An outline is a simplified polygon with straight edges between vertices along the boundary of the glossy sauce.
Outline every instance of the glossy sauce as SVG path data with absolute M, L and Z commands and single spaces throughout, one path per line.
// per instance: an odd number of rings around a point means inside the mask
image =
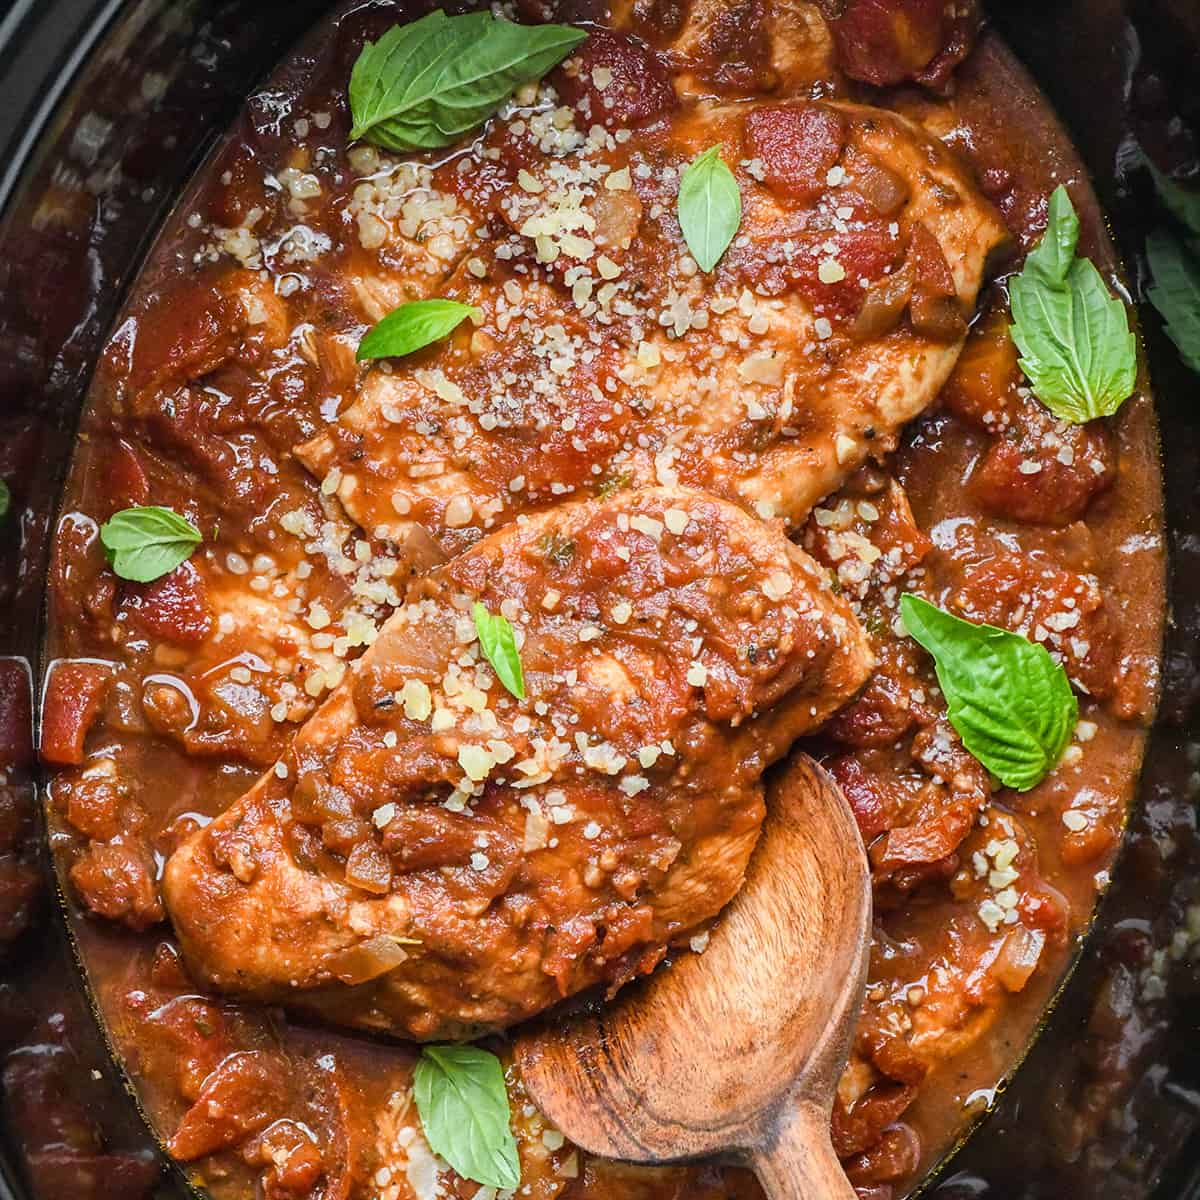
M 940 1153 L 1020 1053 L 1084 928 L 1120 835 L 1153 700 L 1161 610 L 1161 521 L 1152 409 L 1136 397 L 1112 424 L 1111 444 L 1096 452 L 1116 468 L 1113 486 L 1085 502 L 1086 520 L 1054 528 L 1006 517 L 980 503 L 973 484 L 992 439 L 949 401 L 913 426 L 888 473 L 906 490 L 913 526 L 930 540 L 919 561 L 934 596 L 964 587 L 964 566 L 1040 556 L 1055 569 L 1095 575 L 1116 629 L 1110 702 L 1081 705 L 1090 729 L 1077 761 L 1022 798 L 1003 794 L 938 874 L 902 879 L 881 871 L 880 922 L 864 1036 L 878 1065 L 889 1039 L 878 1031 L 934 1013 L 931 1028 L 959 1041 L 920 1064 L 895 1062 L 874 1111 L 844 1122 L 846 1156 L 864 1195 L 879 1196 L 915 1177 Z M 116 865 L 81 880 L 95 910 L 148 930 L 135 936 L 83 918 L 76 927 L 107 1022 L 154 1119 L 167 1136 L 230 1052 L 275 1056 L 249 1091 L 288 1094 L 287 1120 L 311 1130 L 335 1152 L 317 1165 L 289 1151 L 291 1195 L 358 1195 L 363 1114 L 385 1111 L 411 1060 L 405 1048 L 369 1047 L 324 1031 L 308 1031 L 193 994 L 155 924 L 162 914 L 153 888 L 145 886 L 180 835 L 222 812 L 280 752 L 282 731 L 259 714 L 240 728 L 234 744 L 198 717 L 222 701 L 217 691 L 199 700 L 181 671 L 214 620 L 201 587 L 185 574 L 172 584 L 116 600 L 135 635 L 126 642 L 127 664 L 104 689 L 104 714 L 87 741 L 88 761 L 114 757 L 124 778 L 137 778 L 136 813 L 104 810 L 112 801 L 74 783 L 53 793 L 56 844 L 64 867 L 77 866 L 82 833 L 105 840 L 107 820 L 128 832 Z M 187 358 L 198 375 L 224 335 L 220 302 L 206 286 L 202 235 L 191 231 L 190 214 L 215 210 L 229 223 L 254 206 L 255 162 L 278 163 L 289 151 L 288 123 L 331 111 L 357 36 L 344 27 L 311 81 L 297 69 L 250 104 L 249 115 L 165 230 L 110 350 L 110 366 L 95 392 L 58 539 L 56 654 L 77 659 L 112 656 L 100 633 L 115 596 L 91 544 L 96 520 L 130 502 L 187 505 L 195 496 L 179 487 L 173 456 L 190 466 L 245 535 L 271 537 L 266 516 L 280 500 L 305 502 L 316 486 L 286 451 L 327 420 L 348 377 L 306 357 L 303 337 L 263 375 L 255 375 L 253 346 L 236 351 L 249 357 L 238 394 L 212 383 L 193 421 L 172 412 L 138 414 L 159 425 L 152 451 L 125 434 L 125 396 L 105 390 L 138 339 L 153 339 L 150 362 L 169 372 Z M 1022 243 L 1038 228 L 1044 194 L 1061 177 L 1081 182 L 1079 166 L 1057 130 L 1049 131 L 1057 155 L 1028 153 L 1042 114 L 1014 103 L 1010 121 L 996 123 L 997 99 L 1025 86 L 995 42 L 987 42 L 966 65 L 944 133 L 973 163 Z M 970 862 L 992 842 L 993 821 L 1018 843 L 1017 866 L 1028 925 L 1046 933 L 1034 976 L 1012 992 L 984 980 L 998 941 L 979 919 L 980 885 Z M 233 1132 L 196 1168 L 220 1195 L 239 1196 L 271 1157 L 272 1147 Z M 565 1196 L 633 1196 L 627 1176 L 570 1163 L 570 1148 L 555 1152 Z M 345 330 L 355 319 L 341 311 L 337 279 L 322 280 L 320 265 L 293 325 Z M 888 478 L 869 468 L 822 508 L 833 514 L 844 501 L 880 509 Z M 647 1198 L 700 1195 L 710 1183 L 671 1173 L 645 1185 Z M 206 663 L 201 682 L 221 681 L 233 668 L 260 669 L 249 646 L 238 657 Z M 1101 260 L 1109 253 L 1095 212 L 1086 212 L 1087 251 Z M 871 626 L 882 659 L 907 653 L 885 624 Z M 310 121 L 308 141 L 343 155 L 336 120 L 325 139 Z M 745 44 L 744 76 L 722 86 L 756 86 L 755 47 Z M 939 953 L 962 975 L 938 984 L 929 973 Z M 855 743 L 834 737 L 813 746 L 833 760 Z M 1086 810 L 1085 837 L 1061 820 L 1071 806 Z M 919 113 L 928 101 L 904 92 L 890 102 Z M 910 748 L 905 742 L 889 766 L 911 774 Z M 966 994 L 971 1000 L 959 1014 L 938 1015 Z M 973 338 L 996 336 L 985 314 Z M 284 1139 L 307 1136 L 290 1128 L 275 1132 Z

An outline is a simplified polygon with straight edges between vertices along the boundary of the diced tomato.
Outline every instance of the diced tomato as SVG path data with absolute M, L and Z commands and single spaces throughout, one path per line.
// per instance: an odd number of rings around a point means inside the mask
M 1018 904 L 1023 924 L 1032 929 L 1042 929 L 1059 936 L 1065 935 L 1071 904 L 1063 895 L 1042 879 L 1036 888 L 1030 888 L 1023 893 Z M 1113 837 L 1101 853 L 1110 849 L 1117 839 Z
M 858 1189 L 861 1185 L 871 1186 L 901 1179 L 916 1171 L 920 1160 L 920 1141 L 915 1131 L 908 1125 L 901 1123 L 884 1130 L 876 1143 L 844 1164 L 847 1176 Z
M 886 674 L 877 671 L 857 699 L 836 714 L 826 726 L 826 734 L 850 746 L 892 746 L 916 724 L 916 716 L 906 690 Z
M 41 731 L 41 756 L 44 762 L 54 765 L 77 765 L 83 762 L 85 737 L 100 712 L 113 678 L 112 669 L 104 664 L 61 660 L 52 665 L 44 697 Z
M 119 329 L 106 353 L 109 369 L 129 382 L 135 394 L 147 396 L 174 383 L 196 378 L 212 371 L 230 357 L 242 339 L 246 324 L 245 311 L 235 295 L 224 295 L 215 288 L 202 288 L 189 280 L 174 291 L 164 293 L 142 318 L 131 318 Z M 146 328 L 145 336 L 140 335 L 143 324 Z
M 1028 556 L 1005 555 L 995 557 L 964 569 L 959 587 L 949 597 L 952 608 L 968 619 L 1010 629 L 1041 643 L 1061 655 L 1068 674 L 1097 698 L 1111 695 L 1118 681 L 1116 631 L 1096 581 Z
M 839 1100 L 834 1106 L 832 1124 L 832 1138 L 835 1150 L 841 1158 L 861 1153 L 877 1141 L 882 1130 L 896 1121 L 915 1099 L 917 1090 L 912 1084 L 877 1084 L 848 1110 Z
M 899 241 L 890 224 L 884 220 L 856 212 L 848 223 L 845 231 L 837 231 L 822 240 L 820 247 L 814 252 L 811 271 L 798 279 L 798 291 L 813 303 L 815 309 L 831 317 L 838 316 L 849 317 L 859 313 L 865 298 L 864 280 L 869 283 L 880 279 L 895 262 L 900 248 Z M 831 284 L 822 283 L 819 273 L 821 261 L 826 258 L 834 260 L 844 270 L 844 280 Z M 833 242 L 836 248 L 832 253 L 827 250 L 828 242 Z
M 840 67 L 851 77 L 883 87 L 912 79 L 935 86 L 943 85 L 951 70 L 969 51 L 981 20 L 976 0 L 848 0 L 840 16 L 830 22 Z
M 887 781 L 868 770 L 858 756 L 847 755 L 828 761 L 824 764 L 841 789 L 853 812 L 864 842 L 868 844 L 894 825 L 899 814 L 900 800 L 887 785 Z
M 149 499 L 149 482 L 136 452 L 126 441 L 119 439 L 111 443 L 106 453 L 99 456 L 95 465 L 100 477 L 95 481 L 102 497 L 103 515 L 107 516 L 124 508 L 146 504 Z
M 268 1125 L 275 1119 L 286 1096 L 286 1073 L 278 1056 L 264 1051 L 234 1053 L 225 1058 L 207 1077 L 196 1101 L 184 1116 L 167 1149 L 175 1159 L 186 1162 L 241 1143 Z
M 304 1200 L 314 1195 L 314 1189 L 325 1169 L 323 1156 L 310 1130 L 293 1120 L 286 1118 L 275 1122 L 246 1146 L 242 1155 L 248 1163 L 265 1167 L 262 1184 L 264 1200 Z
M 589 122 L 611 128 L 623 128 L 644 124 L 669 113 L 677 105 L 677 98 L 663 64 L 651 50 L 624 34 L 597 28 L 589 31 L 588 38 L 550 78 L 564 102 L 579 109 Z
M 926 865 L 939 862 L 954 852 L 973 827 L 976 809 L 964 804 L 953 804 L 934 820 L 911 826 L 893 829 L 888 832 L 883 850 L 876 864 L 881 871 L 889 871 L 912 865 Z
M 755 109 L 747 115 L 745 127 L 751 153 L 761 161 L 766 181 L 771 187 L 793 199 L 807 202 L 825 190 L 828 171 L 837 163 L 846 141 L 847 131 L 845 118 L 838 111 L 818 102 L 801 102 L 785 106 L 775 106 Z
M 148 848 L 142 845 L 119 843 L 91 843 L 82 852 L 70 872 L 70 877 L 84 904 L 95 913 L 110 920 L 121 921 L 136 930 L 143 930 L 162 920 L 164 916 L 157 886 L 155 865 Z
M 85 775 L 71 779 L 66 790 L 67 819 L 71 826 L 87 837 L 100 841 L 106 841 L 115 838 L 120 831 L 121 792 L 113 780 L 102 776 L 89 777 Z
M 810 223 L 807 232 L 799 232 L 787 224 L 766 228 L 749 246 L 733 248 L 725 257 L 741 279 L 764 294 L 777 295 L 794 289 L 812 305 L 816 315 L 839 320 L 855 316 L 863 305 L 867 287 L 897 263 L 902 248 L 900 238 L 890 222 L 880 217 L 859 197 L 848 195 L 839 207 L 851 207 L 852 215 L 846 220 Z M 840 267 L 840 277 L 828 284 L 821 279 L 821 264 L 827 261 Z
M 1056 429 L 1048 413 L 1037 418 L 1032 426 L 1016 423 L 995 439 L 970 481 L 973 494 L 992 512 L 1016 521 L 1061 526 L 1083 517 L 1095 496 L 1108 488 L 1117 476 L 1111 439 L 1102 422 Z
M 204 640 L 213 630 L 213 614 L 203 577 L 192 563 L 186 561 L 169 574 L 149 584 L 129 584 L 123 597 L 122 608 L 150 633 L 178 643 L 196 643 Z
M 161 994 L 135 990 L 125 996 L 129 1018 L 136 1024 L 144 1067 L 152 1067 L 164 1077 L 173 1076 L 180 1095 L 190 1102 L 197 1099 L 205 1083 L 218 1065 L 234 1048 L 224 1012 L 219 1006 L 198 996 L 177 995 L 164 1002 Z M 190 984 L 185 978 L 177 986 L 185 988 Z

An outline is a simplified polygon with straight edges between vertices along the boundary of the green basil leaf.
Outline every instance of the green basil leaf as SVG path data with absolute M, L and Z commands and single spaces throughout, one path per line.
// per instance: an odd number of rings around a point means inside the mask
M 510 1190 L 520 1185 L 520 1168 L 515 1139 L 510 1128 L 510 1113 L 502 1066 L 494 1054 L 469 1045 L 426 1045 L 414 1071 L 414 1097 L 427 1141 L 434 1153 L 444 1159 L 460 1176 L 488 1187 Z
M 1136 344 L 1122 300 L 1112 295 L 1091 260 L 1074 257 L 1080 226 L 1066 189 L 1060 185 L 1051 198 L 1046 234 L 1028 257 L 1022 273 L 1008 281 L 1013 317 L 1012 336 L 1022 355 L 1020 362 L 1036 396 L 1059 418 L 1080 424 L 1115 412 L 1133 392 L 1136 382 Z
M 1150 233 L 1146 242 L 1147 257 L 1154 281 L 1147 291 L 1148 298 L 1163 318 L 1165 331 L 1177 347 L 1184 362 L 1192 370 L 1200 374 L 1200 259 L 1190 253 L 1178 239 L 1161 229 Z
M 137 582 L 149 582 L 169 573 L 187 559 L 202 540 L 201 532 L 186 519 L 167 507 L 142 506 L 121 510 L 100 527 L 100 539 L 113 570 L 121 578 Z
M 480 316 L 480 310 L 474 306 L 447 299 L 426 299 L 403 304 L 394 309 L 369 331 L 360 343 L 356 355 L 357 361 L 387 357 L 399 357 L 424 347 L 448 335 L 466 318 Z
M 1027 792 L 1055 767 L 1070 739 L 1078 718 L 1078 703 L 1063 668 L 1054 662 L 1046 648 L 1010 631 L 961 619 L 910 593 L 901 598 L 901 615 L 908 633 L 933 656 L 937 678 L 947 702 L 949 719 L 967 750 L 1006 786 Z
M 1146 164 L 1149 169 L 1159 195 L 1169 212 L 1186 227 L 1193 236 L 1200 237 L 1200 192 L 1183 188 L 1161 172 L 1146 158 Z
M 519 699 L 524 699 L 526 694 L 522 667 L 512 627 L 502 614 L 492 615 L 482 603 L 476 602 L 473 611 L 475 624 L 481 648 L 485 656 L 503 685 L 511 694 Z
M 11 504 L 11 491 L 6 481 L 0 479 L 0 520 L 8 514 Z
M 720 155 L 722 146 L 718 143 L 698 156 L 684 171 L 678 192 L 677 211 L 679 223 L 690 251 L 703 272 L 711 272 L 726 250 L 736 234 L 742 217 L 742 201 L 739 187 L 732 172 Z
M 401 152 L 436 148 L 451 144 L 486 120 L 521 85 L 540 78 L 586 38 L 586 31 L 553 24 L 525 26 L 492 17 L 487 11 L 448 17 L 440 8 L 417 21 L 392 28 L 376 42 L 365 45 L 351 72 L 349 95 L 353 123 L 351 139 L 364 138 L 387 149 Z
M 1046 230 L 1038 244 L 1026 256 L 1024 272 L 1033 274 L 1049 285 L 1062 286 L 1074 261 L 1080 230 L 1079 220 L 1066 189 L 1060 185 L 1050 197 Z

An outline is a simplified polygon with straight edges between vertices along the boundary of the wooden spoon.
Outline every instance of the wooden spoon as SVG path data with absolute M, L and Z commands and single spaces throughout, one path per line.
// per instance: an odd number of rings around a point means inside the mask
M 704 953 L 685 956 L 626 992 L 604 1010 L 545 1024 L 519 1037 L 515 1051 L 525 1086 L 542 1112 L 573 1142 L 592 1154 L 643 1164 L 680 1162 L 718 1155 L 751 1166 L 771 1200 L 854 1200 L 830 1141 L 831 1106 L 865 988 L 871 914 L 869 870 L 858 829 L 841 791 L 808 756 L 796 754 L 771 790 L 766 823 L 742 889 L 722 916 Z

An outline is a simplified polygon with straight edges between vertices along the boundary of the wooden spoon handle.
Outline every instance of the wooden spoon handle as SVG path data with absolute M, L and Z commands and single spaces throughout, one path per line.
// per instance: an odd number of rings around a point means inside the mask
M 800 1102 L 782 1119 L 772 1142 L 755 1150 L 751 1156 L 751 1164 L 769 1200 L 857 1200 L 856 1192 L 845 1176 L 831 1142 L 828 1113 L 809 1103 Z

